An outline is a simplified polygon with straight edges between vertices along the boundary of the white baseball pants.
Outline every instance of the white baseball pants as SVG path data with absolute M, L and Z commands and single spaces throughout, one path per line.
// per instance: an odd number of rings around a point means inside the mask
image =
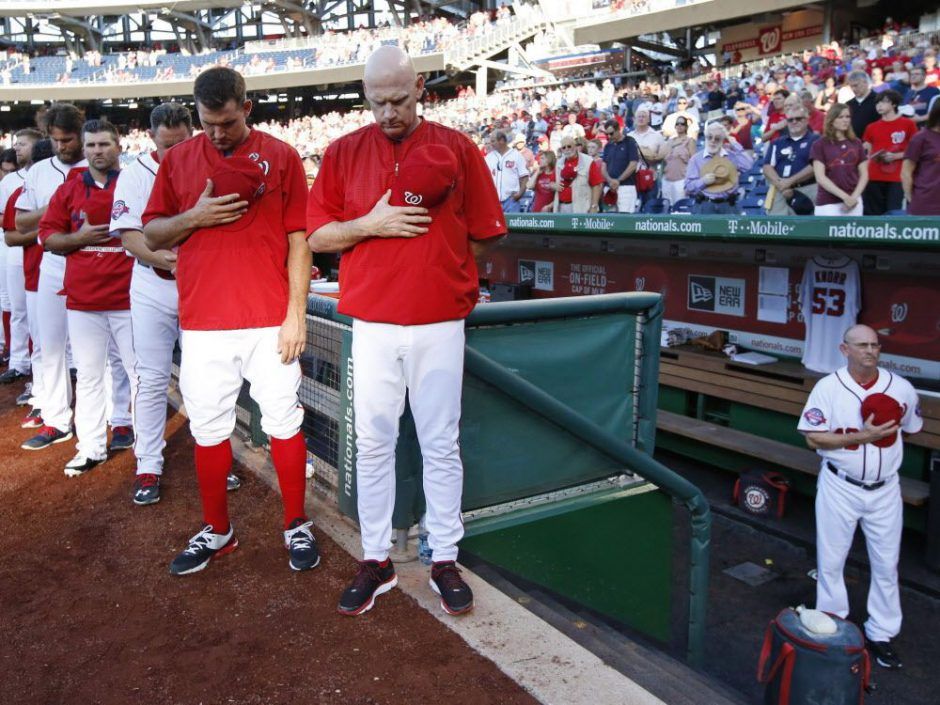
M 58 293 L 63 289 L 65 257 L 45 253 L 41 262 L 37 299 L 37 312 L 40 338 L 42 345 L 41 363 L 42 367 L 42 386 L 41 409 L 44 423 L 62 432 L 68 432 L 71 427 L 72 415 L 71 404 L 72 390 L 67 358 L 68 332 L 65 296 Z M 106 343 L 102 348 L 102 354 L 106 349 Z M 106 408 L 103 400 L 100 408 Z
M 171 374 L 173 349 L 179 336 L 177 292 L 175 282 L 161 279 L 137 263 L 134 268 L 130 292 L 132 325 L 136 360 L 135 370 L 137 387 L 134 409 L 136 439 L 134 449 L 137 462 L 137 474 L 149 474 L 162 475 L 164 461 L 163 454 L 166 444 L 164 439 L 167 419 L 167 395 Z
M 206 446 L 215 445 L 230 438 L 236 424 L 236 403 L 244 379 L 250 383 L 250 395 L 260 406 L 262 431 L 275 439 L 289 439 L 300 430 L 304 413 L 297 396 L 301 380 L 299 361 L 283 364 L 277 351 L 279 327 L 210 331 L 181 330 L 182 361 L 180 375 L 180 388 L 190 422 L 191 433 L 198 444 Z
M 9 367 L 25 374 L 30 372 L 31 368 L 28 342 L 30 337 L 29 333 L 24 272 L 22 264 L 10 264 L 8 252 L 8 263 L 5 274 L 7 285 L 7 291 L 10 299 L 11 321 L 11 343 Z
M 32 349 L 30 357 L 30 364 L 32 372 L 32 383 L 30 404 L 35 408 L 42 409 L 44 398 L 44 391 L 42 369 L 42 348 L 39 327 L 38 298 L 38 292 L 25 291 L 25 296 L 27 308 L 27 320 L 30 338 L 32 342 Z
M 871 582 L 867 603 L 868 619 L 863 627 L 870 641 L 887 641 L 899 634 L 902 620 L 897 573 L 903 524 L 903 505 L 898 477 L 894 475 L 882 488 L 870 491 L 854 486 L 827 470 L 821 470 L 819 477 L 815 505 L 818 572 L 816 609 L 847 617 L 849 605 L 843 574 L 845 562 L 857 527 L 860 523 L 864 535 L 871 569 Z
M 403 326 L 354 320 L 352 346 L 356 443 L 357 502 L 364 559 L 384 561 L 391 547 L 392 517 L 395 500 L 395 453 L 399 423 L 407 393 L 423 458 L 423 484 L 427 505 L 427 527 L 434 561 L 456 560 L 458 551 L 456 543 L 464 536 L 460 511 L 463 482 L 463 471 L 458 442 L 465 338 L 463 320 L 423 325 Z
M 68 310 L 67 315 L 72 349 L 77 372 L 75 415 L 75 426 L 78 439 L 77 450 L 88 459 L 103 459 L 107 456 L 106 383 L 109 361 L 109 351 L 112 341 L 120 356 L 118 364 L 131 371 L 134 367 L 134 354 L 130 312 L 126 310 L 120 311 L 82 311 Z M 135 392 L 131 381 L 131 398 Z

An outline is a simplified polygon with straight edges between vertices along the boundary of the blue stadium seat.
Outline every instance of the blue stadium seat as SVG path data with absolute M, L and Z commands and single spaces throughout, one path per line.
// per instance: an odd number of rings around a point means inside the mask
M 691 213 L 694 204 L 694 200 L 689 198 L 681 199 L 672 204 L 671 213 Z
M 640 212 L 644 214 L 666 214 L 670 212 L 670 208 L 668 199 L 662 198 L 653 198 L 645 202 L 641 208 Z

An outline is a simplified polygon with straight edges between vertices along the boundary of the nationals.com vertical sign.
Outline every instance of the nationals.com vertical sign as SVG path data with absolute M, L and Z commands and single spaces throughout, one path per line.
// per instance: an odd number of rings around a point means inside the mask
M 769 27 L 760 29 L 758 37 L 758 46 L 759 54 L 763 55 L 776 53 L 781 51 L 783 35 L 782 25 Z

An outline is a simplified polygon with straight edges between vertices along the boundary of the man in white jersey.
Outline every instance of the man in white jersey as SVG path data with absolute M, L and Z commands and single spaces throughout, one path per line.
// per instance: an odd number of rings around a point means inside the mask
M 870 652 L 879 665 L 891 669 L 901 668 L 901 661 L 891 642 L 899 632 L 902 620 L 897 571 L 904 516 L 898 473 L 903 457 L 902 431 L 914 434 L 922 429 L 918 397 L 912 385 L 900 376 L 878 367 L 880 345 L 876 332 L 864 324 L 849 327 L 839 347 L 848 364 L 821 379 L 812 390 L 797 427 L 808 443 L 822 458 L 815 505 L 818 573 L 816 609 L 846 617 L 850 608 L 842 571 L 858 524 L 862 526 L 871 566 L 871 580 L 867 605 L 868 618 L 864 626 Z M 896 417 L 878 425 L 873 412 L 863 419 L 862 404 L 871 395 L 888 395 L 898 407 Z
M 838 345 L 847 329 L 854 325 L 861 306 L 860 280 L 858 264 L 848 256 L 836 253 L 815 255 L 807 261 L 800 287 L 799 298 L 806 331 L 802 361 L 804 366 L 813 371 L 824 373 L 833 372 L 844 364 Z
M 9 234 L 4 232 L 4 242 L 7 247 L 6 266 L 4 270 L 0 270 L 0 277 L 6 281 L 6 288 L 10 303 L 10 344 L 8 369 L 0 376 L 0 384 L 8 384 L 28 378 L 31 369 L 29 353 L 29 335 L 23 265 L 23 248 L 17 239 L 18 232 L 12 229 Z M 13 193 L 25 184 L 25 179 L 31 160 L 32 147 L 42 135 L 38 130 L 28 128 L 15 132 L 13 149 L 16 153 L 18 170 L 6 176 L 0 184 L 0 222 L 5 214 L 8 201 Z M 29 390 L 25 390 L 22 404 L 29 403 Z
M 63 285 L 65 265 L 64 257 L 46 253 L 40 266 L 39 287 L 36 298 L 36 309 L 40 342 L 43 351 L 39 368 L 33 370 L 34 378 L 41 376 L 42 398 L 34 398 L 33 405 L 42 409 L 44 422 L 37 436 L 23 444 L 23 449 L 36 450 L 71 439 L 71 386 L 66 354 L 67 328 L 64 297 L 59 295 Z M 86 166 L 82 153 L 81 132 L 83 117 L 78 108 L 68 103 L 54 103 L 44 115 L 55 154 L 52 158 L 37 162 L 28 172 L 23 192 L 17 202 L 16 226 L 19 232 L 25 234 L 37 231 L 39 222 L 54 192 L 67 178 L 72 169 Z
M 192 136 L 192 118 L 188 108 L 177 103 L 164 103 L 154 108 L 150 116 L 150 135 L 156 147 L 154 152 L 141 154 L 123 170 L 115 190 L 111 224 L 112 232 L 119 232 L 128 254 L 136 258 L 130 289 L 132 325 L 136 358 L 137 393 L 134 409 L 136 438 L 134 448 L 137 461 L 137 470 L 132 496 L 136 505 L 154 504 L 160 500 L 160 479 L 163 473 L 168 384 L 170 380 L 173 350 L 179 336 L 178 297 L 175 276 L 176 253 L 171 250 L 151 251 L 144 243 L 141 218 L 150 196 L 162 156 L 172 146 Z M 241 480 L 230 472 L 227 483 L 228 490 L 238 489 Z
M 42 350 L 40 370 L 33 369 L 35 397 L 35 377 L 41 374 L 42 396 L 33 400 L 33 405 L 42 409 L 42 423 L 36 436 L 21 445 L 25 450 L 39 450 L 70 439 L 72 435 L 71 386 L 67 353 L 68 339 L 65 297 L 62 293 L 65 273 L 65 257 L 48 251 L 42 258 L 36 301 L 39 337 Z M 66 180 L 73 169 L 88 166 L 82 156 L 81 134 L 83 115 L 74 105 L 67 103 L 54 103 L 43 116 L 55 151 L 54 157 L 36 163 L 28 172 L 24 189 L 17 203 L 16 229 L 23 234 L 35 232 L 53 194 Z M 133 437 L 130 412 L 130 385 L 112 341 L 109 345 L 109 362 L 111 367 L 113 403 L 111 422 L 113 434 L 110 450 L 133 447 Z

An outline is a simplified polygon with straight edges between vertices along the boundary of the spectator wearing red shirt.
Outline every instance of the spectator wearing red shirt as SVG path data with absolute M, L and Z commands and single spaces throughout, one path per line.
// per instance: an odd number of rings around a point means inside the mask
M 464 532 L 460 514 L 463 478 L 458 439 L 463 371 L 464 321 L 478 299 L 476 260 L 507 231 L 494 183 L 483 160 L 462 133 L 419 117 L 416 107 L 425 89 L 424 77 L 417 75 L 409 55 L 388 44 L 374 51 L 366 63 L 363 88 L 376 121 L 331 143 L 309 197 L 307 215 L 310 248 L 317 252 L 341 252 L 339 311 L 352 317 L 358 510 L 364 558 L 337 608 L 341 614 L 353 616 L 371 609 L 375 598 L 398 584 L 390 555 L 395 479 L 395 450 L 399 420 L 407 394 L 422 452 L 429 541 L 433 559 L 430 586 L 441 598 L 441 608 L 450 615 L 471 611 L 474 597 L 456 568 L 457 544 Z
M 127 257 L 119 237 L 113 237 L 109 231 L 114 188 L 119 175 L 120 137 L 116 128 L 105 120 L 89 120 L 82 127 L 83 152 L 88 164 L 87 170 L 74 170 L 53 195 L 39 223 L 39 241 L 47 251 L 65 256 L 64 286 L 70 343 L 77 374 L 74 417 L 77 440 L 77 453 L 65 466 L 65 475 L 79 477 L 108 458 L 105 372 L 109 355 L 109 343 L 113 341 L 131 385 L 131 399 L 135 392 L 135 360 L 131 328 L 129 292 L 133 261 Z
M 244 77 L 232 69 L 217 66 L 200 73 L 194 84 L 195 104 L 204 132 L 165 151 L 142 220 L 146 245 L 152 251 L 178 248 L 176 269 L 182 354 L 180 385 L 195 442 L 195 462 L 205 526 L 170 564 L 170 573 L 181 576 L 203 570 L 213 557 L 232 551 L 238 546 L 228 514 L 227 480 L 232 464 L 230 437 L 236 422 L 236 401 L 245 379 L 251 383 L 251 395 L 261 409 L 261 427 L 270 438 L 271 454 L 282 496 L 284 539 L 291 570 L 313 569 L 319 562 L 318 548 L 304 509 L 306 448 L 300 429 L 304 414 L 297 395 L 302 377 L 298 360 L 306 341 L 306 309 L 312 257 L 306 242 L 303 213 L 307 190 L 301 158 L 292 146 L 247 125 L 253 102 L 247 100 Z
M 800 94 L 802 104 L 806 111 L 808 116 L 808 126 L 810 130 L 818 134 L 823 134 L 826 112 L 816 108 L 814 98 L 811 92 L 807 90 Z
M 910 215 L 926 215 L 935 216 L 940 215 L 940 101 L 936 101 L 928 114 L 924 129 L 920 130 L 912 139 L 904 155 L 901 174 L 902 183 Z
M 901 185 L 901 164 L 905 151 L 918 130 L 913 120 L 899 115 L 897 110 L 902 100 L 900 94 L 891 89 L 880 94 L 876 107 L 882 119 L 868 125 L 862 138 L 869 156 L 869 182 L 865 189 L 863 199 L 864 215 L 882 215 L 890 211 L 900 210 L 903 202 L 903 191 Z
M 534 190 L 534 197 L 529 210 L 534 213 L 547 212 L 552 212 L 554 207 L 554 200 L 557 189 L 555 176 L 556 158 L 553 151 L 544 151 L 539 154 L 538 163 L 533 166 L 527 188 Z
M 786 115 L 784 111 L 786 98 L 790 95 L 788 90 L 780 89 L 774 93 L 767 113 L 767 117 L 762 135 L 763 141 L 772 141 L 778 137 L 787 127 Z

